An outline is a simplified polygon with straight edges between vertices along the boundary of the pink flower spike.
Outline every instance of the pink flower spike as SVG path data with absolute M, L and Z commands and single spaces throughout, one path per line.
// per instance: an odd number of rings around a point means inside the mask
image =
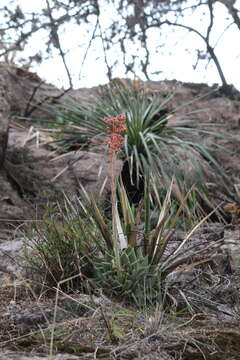
M 106 126 L 105 130 L 108 134 L 108 139 L 107 137 L 106 144 L 108 145 L 112 152 L 116 152 L 123 146 L 124 142 L 124 137 L 120 134 L 124 133 L 127 129 L 127 125 L 124 122 L 126 121 L 126 117 L 124 114 L 120 114 L 115 117 L 109 118 L 103 118 L 104 122 L 109 126 Z

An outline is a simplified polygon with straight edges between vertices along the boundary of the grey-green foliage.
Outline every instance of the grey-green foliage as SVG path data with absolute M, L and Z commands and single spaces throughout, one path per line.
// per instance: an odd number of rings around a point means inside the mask
M 219 135 L 211 131 L 211 124 L 203 126 L 197 121 L 189 120 L 189 113 L 187 121 L 183 119 L 177 124 L 171 123 L 171 113 L 176 113 L 178 108 L 171 112 L 167 110 L 174 94 L 163 96 L 157 94 L 153 95 L 131 84 L 127 85 L 115 80 L 100 93 L 95 106 L 87 107 L 73 101 L 69 104 L 64 106 L 57 114 L 58 119 L 64 123 L 69 122 L 85 130 L 73 130 L 73 141 L 82 142 L 82 135 L 87 136 L 89 139 L 105 133 L 105 124 L 103 120 L 106 117 L 113 117 L 123 113 L 127 118 L 127 128 L 122 156 L 128 161 L 130 174 L 136 173 L 137 183 L 139 178 L 150 171 L 153 181 L 160 174 L 162 185 L 168 186 L 174 175 L 179 186 L 183 188 L 194 183 L 206 191 L 206 182 L 210 180 L 226 187 L 227 177 L 220 165 L 212 155 L 209 148 L 198 141 L 200 135 L 209 134 Z M 189 104 L 182 104 L 182 108 Z
M 47 212 L 42 221 L 37 222 L 26 235 L 26 242 L 33 250 L 27 258 L 31 266 L 48 286 L 56 285 L 64 280 L 64 290 L 75 290 L 95 292 L 100 289 L 109 296 L 132 303 L 139 307 L 144 307 L 158 302 L 163 305 L 171 286 L 168 280 L 168 275 L 175 272 L 179 267 L 187 265 L 192 259 L 195 247 L 194 243 L 189 249 L 182 246 L 190 240 L 190 235 L 203 223 L 204 219 L 198 222 L 182 242 L 178 244 L 171 245 L 172 235 L 177 227 L 177 223 L 184 214 L 184 205 L 187 201 L 188 195 L 184 198 L 181 204 L 173 212 L 171 196 L 173 182 L 168 190 L 163 202 L 159 204 L 157 225 L 151 227 L 151 212 L 149 200 L 149 181 L 145 185 L 145 194 L 143 202 L 137 206 L 131 205 L 122 183 L 119 186 L 119 209 L 121 209 L 122 217 L 116 209 L 117 219 L 117 239 L 113 234 L 112 224 L 96 202 L 95 196 L 87 194 L 83 187 L 80 190 L 81 198 L 75 204 L 66 198 L 64 209 L 59 208 L 58 213 Z M 209 256 L 210 248 L 205 255 L 203 248 L 200 254 Z M 116 255 L 114 241 L 116 240 L 118 245 Z M 119 240 L 124 237 L 124 242 Z M 196 251 L 200 250 L 196 246 Z M 214 246 L 213 251 L 217 251 Z
M 25 235 L 27 248 L 31 249 L 27 258 L 33 273 L 41 277 L 44 282 L 49 286 L 56 286 L 58 282 L 76 275 L 81 274 L 74 282 L 71 286 L 82 288 L 85 278 L 90 276 L 92 269 L 91 265 L 88 260 L 87 255 L 93 253 L 96 249 L 87 230 L 87 221 L 78 214 L 78 210 L 67 200 L 63 209 L 59 206 L 53 210 L 52 207 L 46 209 L 46 213 L 41 220 L 31 224 L 31 227 L 26 229 Z M 67 287 L 70 284 L 66 283 Z M 95 235 L 97 238 L 97 231 Z

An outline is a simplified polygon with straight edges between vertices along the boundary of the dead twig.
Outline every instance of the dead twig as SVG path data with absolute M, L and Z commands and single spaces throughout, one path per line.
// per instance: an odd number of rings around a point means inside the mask
M 69 82 L 69 88 L 73 88 L 72 78 L 66 62 L 65 55 L 62 49 L 60 41 L 58 34 L 57 27 L 55 23 L 55 21 L 52 15 L 52 10 L 50 6 L 49 0 L 46 0 L 47 7 L 48 11 L 48 15 L 50 20 L 51 33 L 52 39 L 54 45 L 59 51 L 60 55 L 62 59 L 63 64 L 67 74 Z

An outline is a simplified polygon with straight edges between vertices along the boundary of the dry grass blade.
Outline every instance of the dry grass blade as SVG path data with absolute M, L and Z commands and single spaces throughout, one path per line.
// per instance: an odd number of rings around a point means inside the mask
M 113 249 L 113 244 L 112 235 L 103 217 L 100 212 L 98 207 L 94 199 L 92 197 L 91 202 L 92 208 L 94 212 L 93 214 L 94 218 L 97 223 L 102 234 L 102 235 L 106 241 L 108 249 L 111 250 Z
M 113 242 L 112 235 L 99 209 L 93 196 L 88 195 L 88 194 L 82 185 L 80 184 L 81 191 L 81 195 L 83 196 L 85 203 L 87 203 L 90 210 L 86 208 L 86 207 L 83 201 L 79 200 L 79 203 L 87 216 L 91 215 L 91 218 L 93 223 L 97 223 L 98 227 L 101 232 L 102 235 L 106 241 L 107 246 L 110 251 L 113 249 Z
M 206 247 L 205 249 L 197 250 L 198 245 L 197 247 L 196 245 L 196 250 L 193 255 L 193 252 L 187 251 L 185 255 L 181 256 L 182 255 L 177 255 L 173 260 L 172 258 L 171 262 L 164 261 L 162 265 L 164 269 L 164 275 L 165 277 L 170 274 L 172 273 L 178 268 L 184 264 L 184 268 L 181 270 L 186 270 L 189 268 L 193 268 L 197 266 L 208 262 L 212 259 L 212 255 L 222 246 L 222 240 L 220 243 L 215 245 L 214 247 L 210 246 Z M 193 261 L 193 257 L 196 257 L 201 255 L 203 257 L 202 259 L 197 261 Z M 188 263 L 190 260 L 192 264 L 188 265 Z M 194 248 L 191 249 L 194 250 Z
M 129 201 L 127 195 L 126 191 L 123 185 L 122 179 L 120 179 L 120 185 L 118 188 L 118 192 L 120 199 L 121 207 L 123 215 L 125 225 L 129 225 L 133 223 L 133 218 L 131 210 Z
M 162 240 L 158 249 L 157 250 L 155 258 L 155 263 L 159 262 L 162 257 L 164 253 L 169 240 L 171 235 L 174 233 L 176 224 L 180 214 L 181 214 L 182 210 L 186 208 L 186 205 L 185 205 L 188 198 L 192 191 L 193 187 L 192 186 L 184 198 L 181 194 L 181 202 L 179 207 L 171 222 L 171 224 L 169 224 L 169 227 L 166 232 L 162 236 Z
M 188 234 L 186 237 L 176 249 L 173 253 L 172 256 L 176 256 L 179 252 L 181 249 L 187 242 L 191 237 L 194 232 L 211 216 L 216 210 L 215 208 L 211 213 L 206 216 L 200 221 L 198 223 Z M 171 257 L 167 260 L 171 261 Z
M 154 258 L 156 254 L 158 246 L 159 246 L 159 241 L 162 229 L 166 222 L 168 221 L 169 217 L 168 212 L 171 200 L 171 194 L 173 182 L 173 180 L 167 192 L 167 194 L 164 200 L 161 211 L 159 217 L 157 227 L 153 233 L 152 240 L 151 238 L 150 250 L 149 255 L 153 262 L 154 262 Z
M 56 293 L 55 298 L 54 311 L 53 318 L 53 322 L 51 326 L 50 344 L 49 349 L 49 360 L 52 360 L 53 358 L 54 339 L 54 334 L 56 326 L 57 312 L 58 307 L 59 293 L 63 293 L 60 289 L 61 285 L 74 279 L 80 276 L 81 276 L 81 274 L 77 274 L 77 275 L 72 276 L 59 282 L 58 283 L 56 289 L 55 287 Z M 69 296 L 72 300 L 76 301 L 76 300 Z M 91 310 L 93 309 L 91 308 L 90 308 Z M 64 294 L 65 296 L 65 293 Z

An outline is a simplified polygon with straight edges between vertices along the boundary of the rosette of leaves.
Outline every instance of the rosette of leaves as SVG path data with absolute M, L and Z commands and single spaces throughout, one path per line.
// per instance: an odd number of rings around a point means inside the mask
M 183 241 L 172 246 L 172 237 L 181 219 L 188 196 L 184 198 L 182 203 L 172 212 L 171 194 L 173 182 L 168 190 L 163 202 L 159 206 L 157 223 L 153 226 L 151 219 L 152 214 L 151 210 L 149 192 L 149 180 L 145 185 L 145 193 L 143 201 L 137 206 L 130 203 L 124 186 L 121 182 L 118 189 L 119 199 L 118 207 L 116 211 L 116 221 L 117 237 L 113 234 L 111 221 L 105 217 L 104 213 L 96 202 L 94 195 L 88 195 L 82 186 L 80 190 L 81 199 L 77 199 L 77 203 L 66 199 L 64 210 L 47 212 L 42 221 L 37 222 L 26 235 L 26 246 L 31 248 L 27 257 L 28 262 L 39 280 L 39 275 L 46 286 L 55 286 L 64 280 L 64 285 L 60 287 L 66 290 L 79 290 L 94 293 L 101 289 L 107 296 L 132 303 L 141 308 L 158 303 L 166 305 L 165 301 L 171 297 L 171 284 L 168 277 L 181 267 L 194 266 L 193 254 L 201 255 L 204 262 L 212 252 L 218 251 L 215 241 L 212 248 L 208 247 L 199 249 L 194 244 L 186 248 L 185 244 L 190 241 L 191 235 L 205 220 L 198 221 L 188 233 Z M 114 242 L 117 241 L 118 254 L 116 254 Z M 197 259 L 197 267 L 202 262 Z M 122 216 L 119 215 L 121 209 Z
M 105 124 L 103 120 L 106 117 L 113 117 L 119 114 L 125 114 L 127 127 L 124 139 L 124 147 L 121 155 L 125 161 L 122 174 L 125 185 L 130 187 L 134 184 L 133 191 L 140 190 L 142 197 L 145 174 L 151 172 L 151 178 L 153 182 L 158 181 L 158 186 L 168 187 L 173 176 L 174 176 L 181 190 L 186 192 L 193 183 L 204 192 L 207 192 L 207 182 L 219 184 L 230 196 L 230 187 L 226 174 L 218 162 L 212 155 L 208 147 L 198 142 L 199 135 L 206 134 L 220 135 L 211 131 L 211 124 L 205 124 L 205 128 L 192 119 L 182 120 L 177 123 L 171 123 L 171 115 L 179 110 L 176 109 L 170 113 L 165 110 L 173 98 L 174 94 L 163 97 L 158 94 L 153 95 L 129 83 L 128 85 L 115 81 L 103 89 L 98 98 L 95 106 L 87 107 L 72 100 L 69 104 L 64 106 L 58 114 L 62 122 L 68 121 L 74 125 L 74 133 L 73 142 L 79 137 L 79 144 L 83 135 L 92 138 L 105 134 Z M 189 105 L 184 103 L 180 108 Z M 75 126 L 79 127 L 79 132 Z
M 100 210 L 94 197 L 86 193 L 82 186 L 80 205 L 88 220 L 89 228 L 97 228 L 101 234 L 102 238 L 92 236 L 92 241 L 99 251 L 98 255 L 89 257 L 89 261 L 92 265 L 93 275 L 90 282 L 93 289 L 102 289 L 105 294 L 134 304 L 139 307 L 143 307 L 159 303 L 166 306 L 165 302 L 171 289 L 171 285 L 168 280 L 168 276 L 184 265 L 193 264 L 194 245 L 189 247 L 189 252 L 184 246 L 189 240 L 193 232 L 205 221 L 207 217 L 197 222 L 181 243 L 169 248 L 173 234 L 182 215 L 190 191 L 176 211 L 172 212 L 172 204 L 171 195 L 173 183 L 172 182 L 160 207 L 157 224 L 152 228 L 149 190 L 149 183 L 148 178 L 145 187 L 145 193 L 143 201 L 137 206 L 130 204 L 126 191 L 121 182 L 118 189 L 119 203 L 115 213 L 116 219 L 117 237 L 113 236 L 112 225 L 104 216 Z M 203 258 L 208 256 L 211 251 L 208 247 L 200 251 Z M 118 253 L 116 256 L 115 241 L 117 241 Z M 122 216 L 120 217 L 118 208 L 122 211 Z M 216 251 L 216 247 L 211 250 Z

